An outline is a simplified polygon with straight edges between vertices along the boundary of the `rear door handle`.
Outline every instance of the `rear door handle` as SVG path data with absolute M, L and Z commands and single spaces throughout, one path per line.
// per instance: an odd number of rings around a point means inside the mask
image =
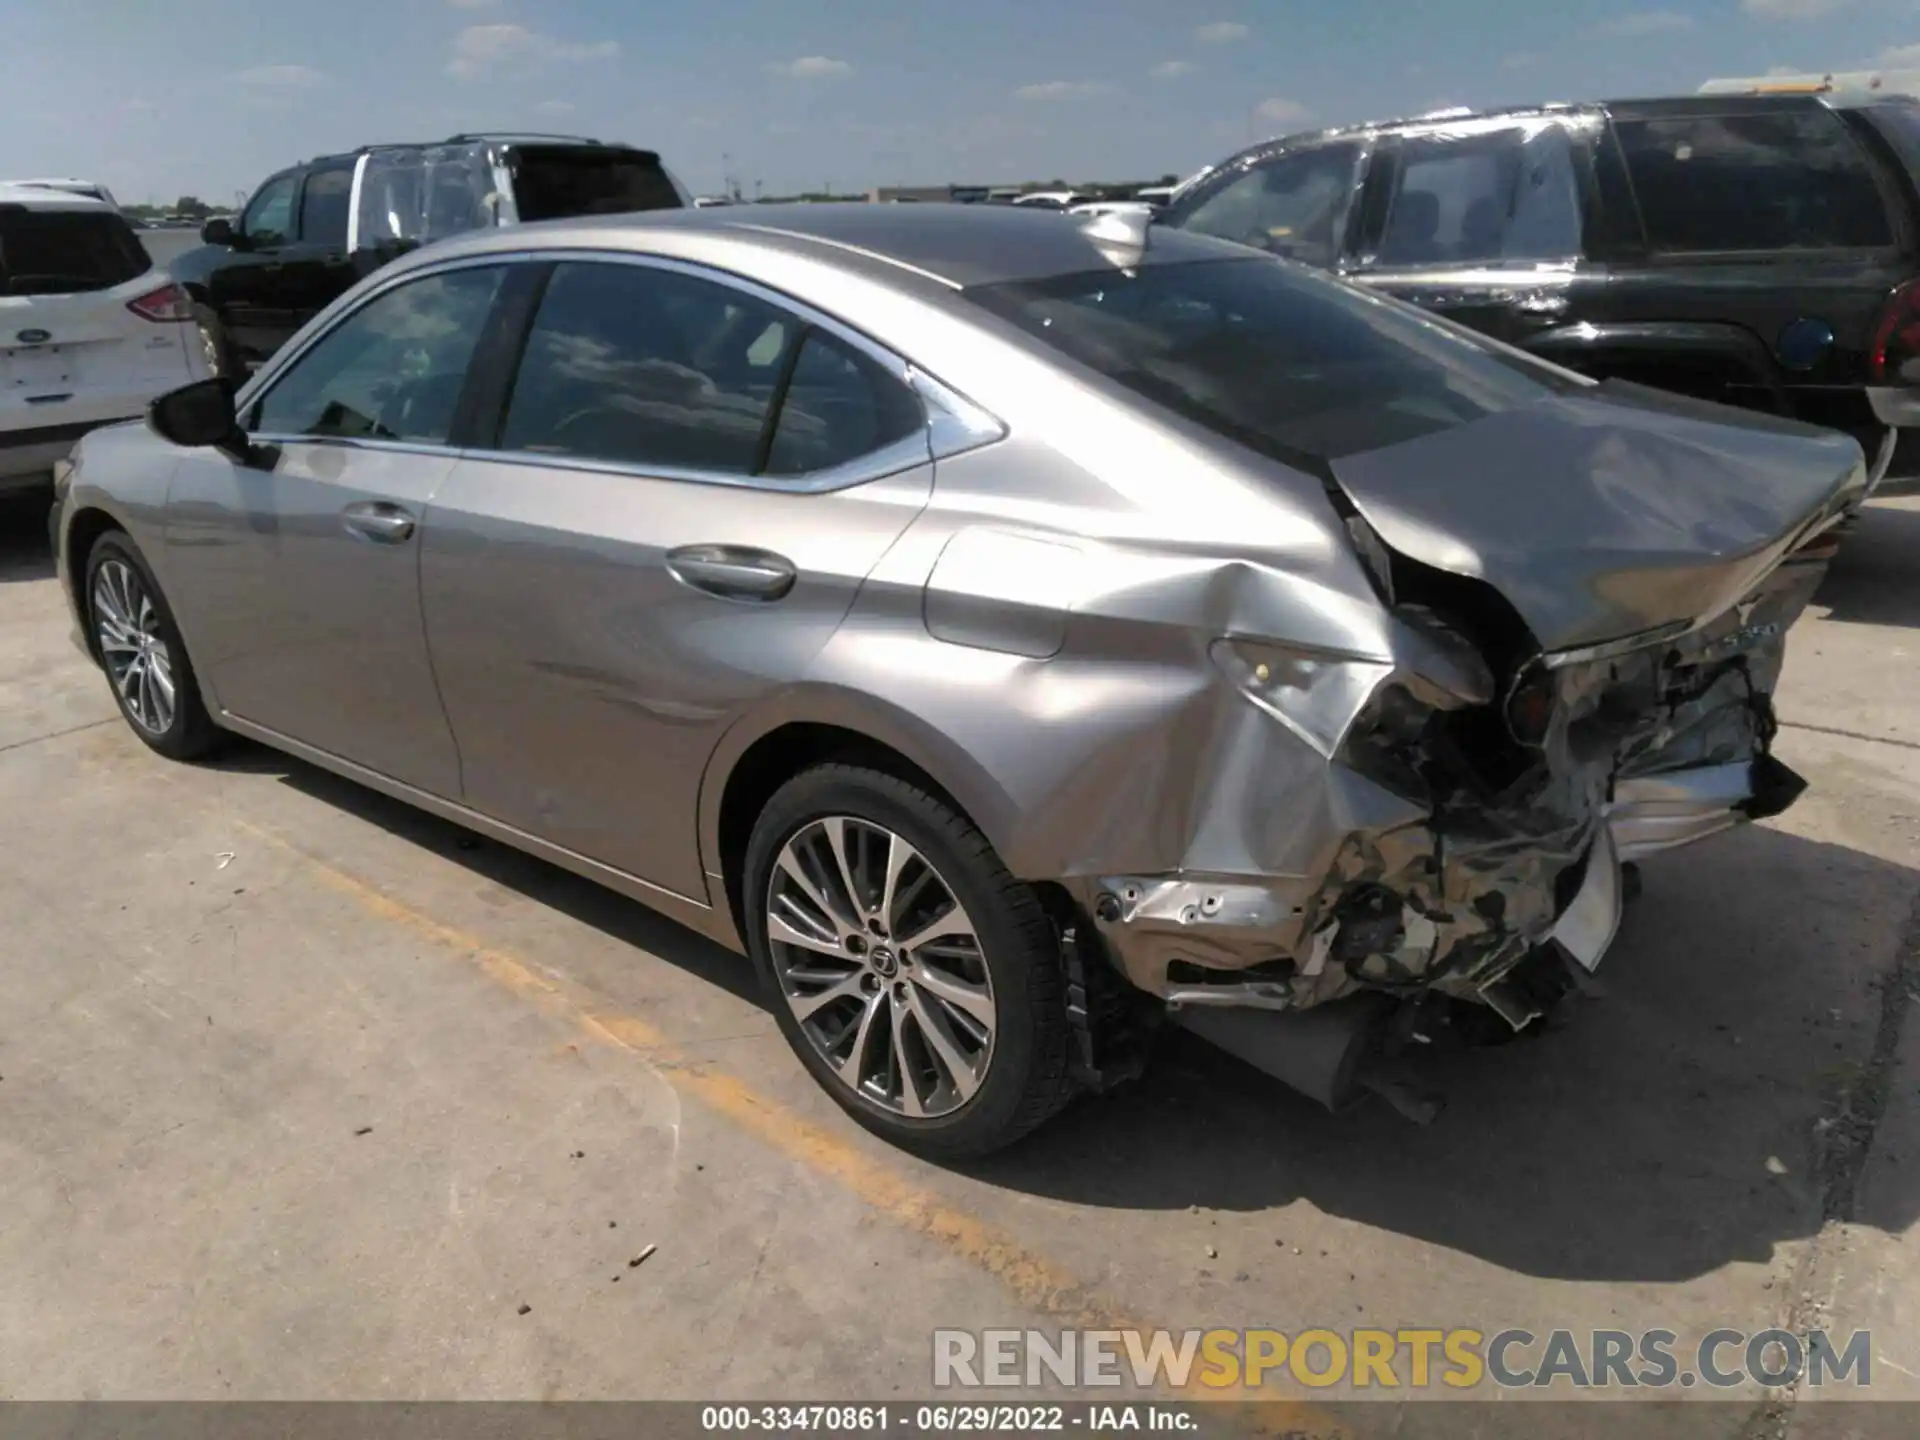
M 697 545 L 678 548 L 668 553 L 666 564 L 670 573 L 688 587 L 723 598 L 756 602 L 778 601 L 791 591 L 797 579 L 794 565 L 782 556 L 756 548 L 719 545 Z
M 351 533 L 376 543 L 398 544 L 408 540 L 415 528 L 415 519 L 407 510 L 389 502 L 374 501 L 354 503 L 342 511 L 343 526 Z

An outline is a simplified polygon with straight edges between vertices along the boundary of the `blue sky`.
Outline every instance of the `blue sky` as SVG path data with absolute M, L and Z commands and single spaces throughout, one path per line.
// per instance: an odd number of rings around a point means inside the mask
M 298 157 L 372 141 L 436 137 L 463 128 L 527 127 L 589 134 L 656 147 L 695 190 L 717 190 L 727 163 L 747 187 L 855 189 L 873 184 L 1124 178 L 1187 172 L 1257 136 L 1439 107 L 1689 91 L 1711 76 L 1893 64 L 1920 65 L 1920 4 L 1913 0 L 1553 0 L 1130 0 L 443 0 L 0 0 L 0 176 L 75 174 L 101 179 L 128 201 L 196 194 L 219 204 Z

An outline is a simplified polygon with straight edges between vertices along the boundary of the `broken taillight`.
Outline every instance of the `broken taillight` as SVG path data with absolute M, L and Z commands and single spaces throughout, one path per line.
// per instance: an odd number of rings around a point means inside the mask
M 193 320 L 193 310 L 190 298 L 177 284 L 168 283 L 127 302 L 127 308 L 143 319 L 157 323 L 177 323 Z
M 1920 335 L 1920 280 L 1904 283 L 1891 294 L 1875 330 L 1870 355 L 1870 377 L 1874 384 L 1920 384 Z

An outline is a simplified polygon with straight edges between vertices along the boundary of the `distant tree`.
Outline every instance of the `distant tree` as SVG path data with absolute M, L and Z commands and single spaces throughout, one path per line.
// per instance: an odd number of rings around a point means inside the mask
M 1161 176 L 1157 184 L 1163 186 L 1172 186 L 1179 184 L 1179 175 L 1168 173 Z
M 212 208 L 195 196 L 181 196 L 174 205 L 173 212 L 196 219 L 202 219 L 213 213 Z

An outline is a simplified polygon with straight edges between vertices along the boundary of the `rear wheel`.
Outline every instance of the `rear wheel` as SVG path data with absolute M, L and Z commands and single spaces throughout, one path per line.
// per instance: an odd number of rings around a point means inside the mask
M 816 1080 L 860 1123 L 902 1147 L 944 1159 L 977 1155 L 1002 1147 L 1046 1120 L 1070 1099 L 1069 1035 L 1057 938 L 1032 889 L 1009 875 L 980 831 L 947 804 L 893 775 L 844 765 L 825 765 L 803 772 L 775 794 L 758 821 L 748 847 L 745 896 L 748 942 L 784 1034 Z
M 176 625 L 156 582 L 128 535 L 111 530 L 98 539 L 89 555 L 86 573 L 87 613 L 93 641 L 123 717 L 140 739 L 157 752 L 180 761 L 199 757 L 215 748 L 222 737 L 201 700 L 196 679 Z

